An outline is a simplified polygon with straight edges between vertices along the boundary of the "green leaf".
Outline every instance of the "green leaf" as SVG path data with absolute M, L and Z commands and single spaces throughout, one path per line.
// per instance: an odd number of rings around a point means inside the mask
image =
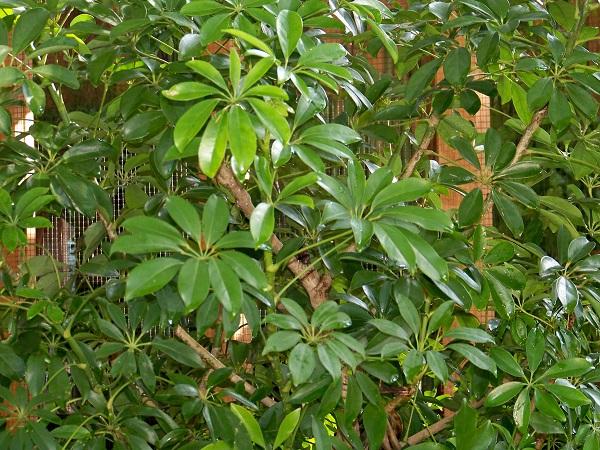
M 0 67 L 0 88 L 5 88 L 10 87 L 16 84 L 20 84 L 25 78 L 23 72 L 16 68 L 12 67 Z
M 378 405 L 368 404 L 365 408 L 363 414 L 363 425 L 367 434 L 367 439 L 369 444 L 368 448 L 375 449 L 379 449 L 383 442 L 385 436 L 387 425 L 387 415 L 383 406 Z
M 227 33 L 240 39 L 248 43 L 258 49 L 261 50 L 271 56 L 274 56 L 273 51 L 265 42 L 254 36 L 244 31 L 236 29 L 224 29 L 223 32 Z
M 227 229 L 229 221 L 229 208 L 225 200 L 221 197 L 215 194 L 212 194 L 204 206 L 202 217 L 202 230 L 206 246 L 211 246 L 221 238 Z
M 347 55 L 347 51 L 341 44 L 335 43 L 322 43 L 311 48 L 305 51 L 300 57 L 297 64 L 299 66 L 313 66 L 322 63 L 333 62 Z
M 440 257 L 430 244 L 427 241 L 417 234 L 404 229 L 398 229 L 404 236 L 409 243 L 413 250 L 415 255 L 417 267 L 426 275 L 434 281 L 438 281 L 446 279 L 448 276 L 448 265 L 444 259 Z
M 458 340 L 462 340 L 474 342 L 479 343 L 487 343 L 494 344 L 495 342 L 494 338 L 486 332 L 478 328 L 471 328 L 459 326 L 460 327 L 453 328 L 445 333 L 444 337 L 453 339 Z
M 209 262 L 209 278 L 216 295 L 220 302 L 226 310 L 234 314 L 240 311 L 242 305 L 243 297 L 242 289 L 239 279 L 236 274 L 228 265 L 221 261 L 213 258 Z
M 526 343 L 526 352 L 528 364 L 531 372 L 535 372 L 539 366 L 540 362 L 542 361 L 545 350 L 545 335 L 538 327 L 531 329 L 528 335 Z
M 285 314 L 270 313 L 265 319 L 265 323 L 272 324 L 279 328 L 286 330 L 302 330 L 303 327 L 301 323 L 295 318 L 291 315 Z
M 417 225 L 427 230 L 443 232 L 451 230 L 454 227 L 452 221 L 446 212 L 431 208 L 425 208 L 421 206 L 400 206 L 381 211 L 382 214 L 388 217 L 399 219 L 405 222 Z
M 374 198 L 371 207 L 373 210 L 379 207 L 383 207 L 416 200 L 428 194 L 432 188 L 432 183 L 428 180 L 416 178 L 409 178 L 400 180 L 382 189 Z
M 257 289 L 261 290 L 265 290 L 268 288 L 268 284 L 265 273 L 255 259 L 252 258 L 243 253 L 235 251 L 224 251 L 219 254 L 219 257 L 232 268 L 239 277 L 247 283 Z
M 41 8 L 28 8 L 19 18 L 12 32 L 12 43 L 13 53 L 17 55 L 27 48 L 43 31 L 50 16 L 48 10 Z
M 476 188 L 465 195 L 459 207 L 458 213 L 459 225 L 462 227 L 473 225 L 479 222 L 483 213 L 484 203 L 483 194 L 479 188 Z
M 11 379 L 16 379 L 20 378 L 24 375 L 25 369 L 24 361 L 15 353 L 11 346 L 4 343 L 0 343 L 0 374 Z
M 513 382 L 508 382 L 501 385 L 492 390 L 488 395 L 485 402 L 485 407 L 494 407 L 502 405 L 506 403 L 519 394 L 523 388 L 526 384 L 521 382 L 511 381 Z
M 313 185 L 317 182 L 318 176 L 316 173 L 312 172 L 298 177 L 296 177 L 283 187 L 279 195 L 278 200 L 282 200 L 291 195 L 309 186 Z
M 308 345 L 303 343 L 299 343 L 291 350 L 289 357 L 289 369 L 295 386 L 299 385 L 309 380 L 316 366 L 316 360 L 314 350 Z
M 182 82 L 172 86 L 168 89 L 161 92 L 167 98 L 176 101 L 188 101 L 203 98 L 212 95 L 219 94 L 218 90 L 211 86 L 200 82 Z
M 521 183 L 509 181 L 504 181 L 497 184 L 506 192 L 523 204 L 531 208 L 537 208 L 539 205 L 539 199 L 535 191 L 528 186 Z
M 190 312 L 198 308 L 205 299 L 208 293 L 209 288 L 208 269 L 208 262 L 190 257 L 182 266 L 178 278 L 178 290 L 186 308 L 186 312 Z
M 300 342 L 301 338 L 300 333 L 293 331 L 278 331 L 269 336 L 266 342 L 265 346 L 263 350 L 263 355 L 273 352 L 282 352 L 288 350 L 293 347 Z
M 434 77 L 442 62 L 441 58 L 436 58 L 420 67 L 411 77 L 406 86 L 406 94 L 405 96 L 407 101 L 412 101 L 423 94 L 429 84 L 433 81 Z
M 240 89 L 241 67 L 241 61 L 238 53 L 235 48 L 230 48 L 229 65 L 229 76 L 231 84 L 233 88 L 234 93 L 238 93 Z
M 13 133 L 12 121 L 11 114 L 4 108 L 0 106 L 0 132 L 6 136 L 11 136 Z
M 289 314 L 290 314 L 295 318 L 306 328 L 309 324 L 308 319 L 306 314 L 300 305 L 295 301 L 291 299 L 287 298 L 282 298 L 281 302 Z
M 408 447 L 406 447 L 406 450 L 445 450 L 446 448 L 441 444 L 430 442 L 425 442 L 423 443 Z M 459 17 L 462 18 L 469 18 L 467 17 Z
M 100 331 L 105 335 L 116 341 L 125 341 L 125 338 L 121 331 L 112 323 L 106 320 L 102 319 L 97 319 L 97 324 Z
M 429 321 L 427 330 L 427 334 L 431 334 L 433 332 L 438 330 L 441 326 L 446 326 L 448 321 L 451 319 L 454 306 L 454 302 L 450 301 L 446 301 L 436 308 L 431 316 Z
M 154 217 L 136 216 L 124 221 L 122 225 L 132 235 L 119 236 L 115 242 L 111 245 L 111 253 L 122 252 L 131 254 L 152 252 L 169 251 L 180 252 L 180 249 L 187 244 L 177 229 L 164 221 Z
M 262 84 L 252 87 L 257 83 L 263 79 L 265 75 L 274 64 L 274 59 L 270 58 L 263 58 L 256 63 L 247 73 L 242 82 L 242 91 L 245 96 L 253 96 L 258 97 L 263 96 L 286 99 L 288 98 L 287 93 L 282 88 L 275 86 Z
M 246 429 L 251 440 L 258 445 L 265 448 L 266 446 L 262 431 L 258 422 L 252 415 L 249 411 L 242 407 L 232 403 L 230 407 L 232 411 L 240 420 Z
M 586 89 L 577 84 L 570 83 L 566 85 L 567 94 L 571 100 L 571 103 L 587 117 L 591 120 L 595 120 L 598 115 L 598 104 L 594 96 Z
M 530 393 L 529 388 L 524 388 L 518 396 L 513 409 L 513 418 L 518 428 L 523 431 L 528 428 L 531 412 L 531 408 Z
M 443 382 L 447 380 L 449 375 L 448 372 L 448 367 L 446 362 L 441 353 L 433 351 L 427 351 L 425 355 L 426 357 L 427 364 L 436 377 Z
M 320 344 L 317 347 L 317 353 L 320 361 L 323 366 L 330 375 L 335 380 L 341 377 L 341 365 L 340 361 L 338 357 L 331 349 L 324 345 Z
M 280 425 L 275 439 L 273 445 L 273 449 L 277 448 L 287 440 L 292 434 L 296 428 L 300 420 L 301 408 L 298 408 L 286 415 Z
M 248 101 L 260 120 L 274 137 L 283 144 L 287 144 L 291 136 L 289 125 L 285 117 L 275 108 L 266 102 L 255 98 L 250 98 Z
M 47 64 L 46 65 L 35 67 L 31 71 L 42 77 L 64 85 L 72 89 L 79 89 L 80 84 L 78 79 L 76 73 L 62 66 L 53 64 Z
M 489 128 L 485 135 L 484 149 L 485 161 L 486 166 L 490 167 L 494 167 L 501 153 L 502 147 L 502 138 L 498 131 L 493 128 Z
M 351 196 L 350 190 L 346 186 L 336 179 L 332 177 L 322 173 L 320 173 L 317 180 L 318 184 L 326 191 L 345 208 L 349 210 L 353 208 L 353 202 Z
M 108 143 L 100 140 L 92 139 L 76 144 L 62 154 L 62 159 L 70 163 L 79 163 L 104 157 L 112 159 L 118 154 L 115 148 Z
M 351 376 L 348 380 L 346 397 L 344 404 L 344 419 L 346 424 L 352 424 L 362 409 L 363 397 L 361 389 L 355 377 Z
M 250 218 L 250 229 L 257 246 L 264 243 L 270 238 L 273 233 L 275 223 L 274 208 L 272 204 L 264 203 L 265 202 L 257 204 Z
M 179 270 L 182 263 L 178 260 L 172 258 L 164 257 L 144 261 L 135 267 L 129 274 L 127 278 L 125 300 L 129 300 L 156 292 L 167 284 L 176 274 Z
M 257 144 L 257 138 L 249 116 L 240 106 L 233 106 L 228 114 L 228 134 L 231 152 L 235 160 L 235 167 L 240 174 L 245 174 L 252 163 L 256 154 Z
M 186 147 L 199 132 L 210 117 L 211 114 L 218 102 L 218 100 L 211 100 L 202 101 L 189 108 L 178 120 L 175 126 L 173 137 L 175 145 L 182 152 Z
M 203 368 L 204 364 L 200 356 L 187 345 L 172 339 L 164 339 L 157 337 L 152 342 L 152 347 L 164 353 L 171 358 L 176 361 L 187 366 L 195 368 Z
M 323 142 L 330 140 L 338 141 L 344 144 L 349 144 L 357 142 L 361 140 L 361 136 L 355 131 L 353 129 L 343 125 L 334 123 L 328 123 L 326 124 L 315 125 L 305 129 L 300 136 L 301 140 L 307 142 L 312 141 Z M 357 166 L 360 167 L 360 166 L 357 162 Z
M 211 0 L 194 0 L 182 6 L 181 11 L 180 9 L 181 14 L 192 16 L 196 16 L 200 17 L 212 15 L 223 11 L 227 11 L 227 6 L 217 1 Z
M 464 138 L 459 136 L 452 136 L 449 140 L 449 144 L 456 148 L 464 159 L 468 161 L 472 165 L 477 168 L 480 168 L 480 162 L 478 156 L 475 151 L 471 142 Z
M 143 383 L 151 392 L 155 392 L 156 380 L 156 376 L 154 370 L 153 364 L 151 360 L 146 353 L 142 352 L 137 352 L 137 365 L 139 373 Z
M 214 66 L 209 63 L 205 61 L 199 60 L 194 60 L 186 63 L 188 67 L 205 78 L 212 83 L 221 88 L 225 91 L 228 91 L 228 86 L 221 74 Z
M 224 441 L 216 441 L 206 446 L 202 447 L 202 450 L 232 450 L 228 443 Z M 191 5 L 194 3 L 200 3 L 196 1 L 195 1 L 187 5 Z
M 570 103 L 565 95 L 558 89 L 554 89 L 551 96 L 548 109 L 548 116 L 553 126 L 560 130 L 562 130 L 568 126 L 573 116 Z
M 543 391 L 540 389 L 535 389 L 534 398 L 536 409 L 543 413 L 560 421 L 565 421 L 566 419 L 565 415 L 563 411 L 554 397 L 548 393 Z
M 220 167 L 225 156 L 225 151 L 228 138 L 228 115 L 221 115 L 216 118 L 211 118 L 202 136 L 198 150 L 198 156 L 200 168 L 204 174 L 213 179 Z
M 521 367 L 515 359 L 513 355 L 503 348 L 501 347 L 495 347 L 490 350 L 490 355 L 496 363 L 498 368 L 504 372 L 515 377 L 520 378 L 525 378 L 525 375 Z
M 481 101 L 478 95 L 475 91 L 468 89 L 463 89 L 460 94 L 460 106 L 467 112 L 472 115 L 477 114 L 481 107 Z
M 122 132 L 123 140 L 127 142 L 140 142 L 155 135 L 164 130 L 166 120 L 162 111 L 146 111 L 134 115 L 123 124 Z
M 80 425 L 62 425 L 51 430 L 51 435 L 56 438 L 63 439 L 69 439 L 80 440 L 84 441 L 90 439 L 91 435 L 90 431 L 84 427 Z
M 525 125 L 528 125 L 531 121 L 533 114 L 529 108 L 527 100 L 527 94 L 525 90 L 517 83 L 511 81 L 511 95 L 514 107 L 516 111 L 518 116 Z
M 403 340 L 409 341 L 409 336 L 407 332 L 399 325 L 389 320 L 376 318 L 370 320 L 369 323 L 377 328 L 381 332 L 388 335 L 397 337 Z
M 400 314 L 405 321 L 408 325 L 415 336 L 417 336 L 419 332 L 421 325 L 421 319 L 419 313 L 412 300 L 398 292 L 398 289 L 394 289 L 394 297 L 399 309 Z
M 198 240 L 201 232 L 201 225 L 199 215 L 195 207 L 189 202 L 180 197 L 173 196 L 168 198 L 166 205 L 167 210 L 172 219 L 193 239 Z
M 313 415 L 311 418 L 311 426 L 315 441 L 315 450 L 331 450 L 332 448 L 331 441 L 327 430 L 322 422 L 320 421 Z
M 553 82 L 551 78 L 545 77 L 538 80 L 530 87 L 527 93 L 527 101 L 530 109 L 535 110 L 539 109 L 546 105 L 550 100 L 554 90 Z
M 286 61 L 294 51 L 303 33 L 303 24 L 301 16 L 297 12 L 288 10 L 281 10 L 277 16 L 276 25 L 277 36 L 283 53 Z
M 392 59 L 393 63 L 397 64 L 399 59 L 399 55 L 397 47 L 394 41 L 376 22 L 371 19 L 367 17 L 366 22 L 370 25 L 372 30 L 382 43 L 385 48 Z
M 444 74 L 447 81 L 453 85 L 461 85 L 465 83 L 471 67 L 471 55 L 468 50 L 462 47 L 458 47 L 451 50 L 445 59 L 443 64 Z
M 576 305 L 579 298 L 579 293 L 574 283 L 570 280 L 564 276 L 559 276 L 553 284 L 553 293 L 554 297 L 561 301 L 564 307 L 569 311 L 573 311 Z
M 576 17 L 577 13 L 575 5 L 563 0 L 557 0 L 548 4 L 548 11 L 554 20 L 560 25 L 567 31 L 570 31 L 576 23 Z
M 405 358 L 402 365 L 402 369 L 405 375 L 406 379 L 409 384 L 413 384 L 417 382 L 417 377 L 421 372 L 425 363 L 422 353 L 417 350 L 413 349 L 408 352 Z
M 338 312 L 339 306 L 335 303 L 331 301 L 327 301 L 320 304 L 315 311 L 312 316 L 310 321 L 313 326 L 319 328 L 322 326 L 325 321 Z
M 479 67 L 484 68 L 490 63 L 496 60 L 498 56 L 499 52 L 499 44 L 500 40 L 498 32 L 493 32 L 487 34 L 479 43 L 476 54 L 477 58 L 477 63 Z
M 374 405 L 379 405 L 383 400 L 380 394 L 378 385 L 366 374 L 359 371 L 355 373 L 356 380 L 362 392 L 369 402 Z
M 454 343 L 447 346 L 448 348 L 457 352 L 469 360 L 473 364 L 483 370 L 490 371 L 495 377 L 497 370 L 494 360 L 480 350 L 472 346 L 467 344 L 458 343 Z
M 589 371 L 593 367 L 585 358 L 569 358 L 571 359 L 562 360 L 550 367 L 540 378 L 541 380 L 559 378 L 578 377 Z
M 568 407 L 573 408 L 591 403 L 591 400 L 586 396 L 580 390 L 573 387 L 555 383 L 557 384 L 546 384 L 545 389 L 558 398 L 559 401 L 567 405 Z
M 513 234 L 518 237 L 523 233 L 524 227 L 523 220 L 518 208 L 505 194 L 492 190 L 492 199 L 494 204 L 503 220 Z

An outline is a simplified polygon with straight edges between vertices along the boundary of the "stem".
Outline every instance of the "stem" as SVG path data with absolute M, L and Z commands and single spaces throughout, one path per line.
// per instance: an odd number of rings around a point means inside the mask
M 52 99 L 56 106 L 59 114 L 62 120 L 65 124 L 69 124 L 70 120 L 69 115 L 64 102 L 60 93 L 56 88 L 53 83 L 48 86 L 48 90 Z
M 439 123 L 439 118 L 433 114 L 428 121 L 429 127 L 425 133 L 417 150 L 412 156 L 408 162 L 404 171 L 401 176 L 402 179 L 408 178 L 412 175 L 414 171 L 416 166 L 429 146 L 436 132 L 437 126 Z
M 325 257 L 341 248 L 349 242 L 352 239 L 350 238 L 344 240 L 340 243 L 332 248 L 323 255 L 312 262 L 300 273 L 290 280 L 284 287 L 277 295 L 276 298 L 280 298 L 286 290 L 290 287 L 299 279 L 305 275 L 315 267 L 317 263 Z
M 215 370 L 220 369 L 226 366 L 209 351 L 199 343 L 180 326 L 177 326 L 175 330 L 175 336 L 176 336 L 198 354 L 202 360 Z M 252 395 L 256 390 L 256 388 L 233 372 L 228 378 L 234 383 L 243 382 L 245 391 Z M 270 397 L 265 397 L 260 401 L 264 406 L 269 407 L 276 405 L 276 401 Z
M 312 249 L 320 246 L 331 241 L 347 236 L 353 232 L 347 229 L 346 231 L 319 241 L 313 243 L 301 248 L 301 249 L 297 250 L 278 263 L 277 266 L 288 262 L 292 258 L 302 253 Z
M 407 439 L 403 446 L 412 446 L 417 444 L 423 441 L 428 438 L 433 436 L 443 430 L 447 427 L 453 422 L 454 418 L 455 412 L 451 412 L 449 415 L 420 431 L 414 434 Z M 485 400 L 483 399 L 470 403 L 470 407 L 476 409 L 482 406 Z
M 104 87 L 102 96 L 98 111 L 97 112 L 95 120 L 94 131 L 94 138 L 96 138 L 98 131 L 99 128 L 102 111 L 106 100 L 108 89 L 108 84 L 104 83 Z
M 310 298 L 311 305 L 315 308 L 327 299 L 329 289 L 331 285 L 331 277 L 328 273 L 320 274 L 317 270 L 312 270 L 305 264 L 297 258 L 292 258 L 287 263 L 288 269 L 299 279 Z M 215 178 L 215 182 L 219 185 L 228 189 L 235 199 L 237 205 L 247 218 L 251 217 L 254 207 L 252 200 L 248 192 L 240 183 L 236 178 L 231 169 L 227 164 L 223 164 L 220 169 Z M 277 253 L 283 248 L 283 244 L 276 235 L 272 235 L 271 242 L 273 253 Z
M 578 20 L 576 24 L 575 28 L 572 33 L 571 33 L 567 42 L 565 54 L 568 55 L 572 52 L 577 42 L 577 38 L 578 38 L 585 23 L 587 13 L 586 11 L 588 3 L 588 0 L 583 0 L 581 1 L 576 1 Z
M 533 136 L 540 126 L 541 123 L 547 114 L 547 108 L 543 108 L 534 114 L 532 120 L 529 124 L 524 131 L 522 136 L 517 145 L 515 155 L 511 163 L 512 166 L 517 163 L 522 157 L 525 153 Z

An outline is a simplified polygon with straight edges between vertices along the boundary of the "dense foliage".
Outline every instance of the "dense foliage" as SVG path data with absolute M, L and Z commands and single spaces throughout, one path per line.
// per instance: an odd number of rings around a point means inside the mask
M 600 236 L 600 135 L 597 97 L 600 93 L 599 55 L 585 48 L 599 33 L 585 21 L 598 5 L 585 1 L 459 0 L 387 5 L 377 0 L 118 0 L 1 0 L 0 130 L 8 137 L 0 143 L 0 235 L 4 246 L 0 311 L 0 448 L 5 449 L 379 449 L 600 449 L 599 329 L 600 325 L 600 255 L 593 253 Z M 26 228 L 47 228 L 65 210 L 87 216 L 91 224 L 77 243 L 78 266 L 41 249 L 15 269 L 8 264 L 7 252 L 22 252 L 27 244 Z M 12 137 L 11 107 L 23 102 L 36 117 L 31 128 Z M 483 96 L 489 99 L 493 127 L 481 132 L 468 118 L 480 109 Z M 433 136 L 462 155 L 459 162 L 436 158 Z M 458 210 L 442 210 L 442 197 L 452 191 L 464 196 Z M 390 60 L 391 73 L 380 73 L 369 61 L 380 52 Z M 496 318 L 481 324 L 473 312 L 494 309 Z M 481 224 L 493 212 L 496 226 Z

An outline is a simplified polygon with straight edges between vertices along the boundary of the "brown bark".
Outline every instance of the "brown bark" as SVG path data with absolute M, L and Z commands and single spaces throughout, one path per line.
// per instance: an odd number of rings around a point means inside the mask
M 403 447 L 415 445 L 429 438 L 442 431 L 446 428 L 453 422 L 456 412 L 454 412 L 438 421 L 408 438 Z M 485 400 L 483 399 L 470 403 L 471 408 L 478 408 L 482 406 Z
M 202 360 L 214 370 L 227 367 L 209 351 L 199 343 L 180 326 L 177 326 L 175 330 L 175 335 L 199 355 Z M 252 396 L 257 389 L 234 372 L 228 378 L 234 383 L 243 382 L 245 391 Z M 270 407 L 276 404 L 276 401 L 270 397 L 265 397 L 260 401 L 265 407 Z
M 315 269 L 304 263 L 297 258 L 291 258 L 287 264 L 288 269 L 298 278 L 309 296 L 312 306 L 316 308 L 317 306 L 326 301 L 332 281 L 331 276 L 327 273 L 321 274 Z M 234 175 L 231 169 L 227 164 L 223 164 L 214 180 L 220 185 L 228 189 L 235 199 L 236 203 L 245 216 L 249 219 L 254 209 L 251 197 Z M 273 252 L 277 253 L 282 249 L 283 245 L 277 236 L 273 234 L 271 241 Z
M 437 126 L 439 122 L 439 118 L 433 114 L 428 121 L 429 126 L 425 133 L 417 150 L 412 156 L 407 163 L 405 168 L 401 176 L 402 179 L 409 178 L 414 172 L 416 166 L 428 148 L 436 133 Z
M 547 112 L 547 108 L 544 108 L 535 113 L 530 123 L 524 131 L 522 136 L 517 145 L 515 155 L 512 161 L 512 165 L 516 163 L 522 158 L 526 151 L 532 138 L 535 133 L 539 128 L 541 123 L 546 116 Z

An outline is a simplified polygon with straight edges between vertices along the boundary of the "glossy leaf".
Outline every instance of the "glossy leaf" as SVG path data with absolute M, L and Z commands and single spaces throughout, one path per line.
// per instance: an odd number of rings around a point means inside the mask
M 181 262 L 175 259 L 165 257 L 148 260 L 136 266 L 130 273 L 127 279 L 125 299 L 128 300 L 150 294 L 155 292 L 163 287 L 172 280 L 180 268 Z
M 291 436 L 293 432 L 296 428 L 300 419 L 301 410 L 298 408 L 286 415 L 280 425 L 276 436 L 273 444 L 273 448 L 277 448 L 287 440 Z
M 212 288 L 220 302 L 226 310 L 232 313 L 237 313 L 240 309 L 242 304 L 243 296 L 241 285 L 239 279 L 236 274 L 228 265 L 221 261 L 216 259 L 210 259 L 209 264 L 209 276 Z

